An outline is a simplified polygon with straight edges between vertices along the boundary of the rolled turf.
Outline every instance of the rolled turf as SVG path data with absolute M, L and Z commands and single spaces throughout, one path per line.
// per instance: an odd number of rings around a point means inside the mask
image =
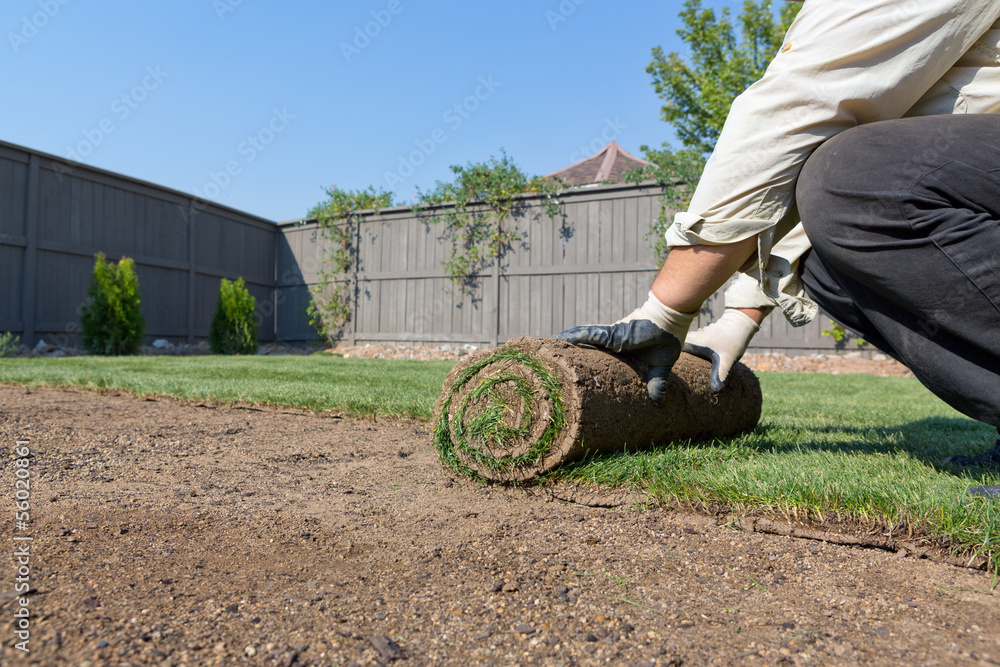
M 724 390 L 714 395 L 710 388 L 710 362 L 683 353 L 672 371 L 664 404 L 655 407 L 647 397 L 643 364 L 595 348 L 575 346 L 553 338 L 516 338 L 496 350 L 476 354 L 455 366 L 446 380 L 435 410 L 434 440 L 444 464 L 470 476 L 500 481 L 526 481 L 589 452 L 634 450 L 674 441 L 698 440 L 737 434 L 754 428 L 760 419 L 762 396 L 756 376 L 741 363 L 733 367 Z

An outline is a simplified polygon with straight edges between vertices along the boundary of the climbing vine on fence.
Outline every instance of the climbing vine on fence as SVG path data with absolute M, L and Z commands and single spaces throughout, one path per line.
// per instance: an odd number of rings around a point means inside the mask
M 456 178 L 451 183 L 439 183 L 432 191 L 419 193 L 414 210 L 415 215 L 436 215 L 436 219 L 427 223 L 443 226 L 442 238 L 451 245 L 448 258 L 443 263 L 446 275 L 467 294 L 474 295 L 480 276 L 493 261 L 502 261 L 504 255 L 517 242 L 526 240 L 526 234 L 509 220 L 530 207 L 523 195 L 538 194 L 542 196 L 542 209 L 552 219 L 559 213 L 558 186 L 542 178 L 526 176 L 503 152 L 500 159 L 491 158 L 486 162 L 450 167 Z M 362 212 L 379 210 L 393 205 L 393 193 L 372 187 L 362 190 L 343 190 L 333 186 L 326 190 L 327 198 L 309 212 L 308 217 L 318 223 L 325 241 L 325 256 L 308 310 L 309 323 L 329 341 L 337 341 L 351 318 L 355 298 L 349 277 L 356 254 L 355 240 Z M 443 205 L 441 213 L 430 213 L 427 206 Z
M 452 282 L 460 286 L 465 294 L 473 295 L 479 283 L 479 278 L 493 261 L 502 261 L 504 256 L 517 242 L 526 240 L 526 235 L 510 219 L 529 207 L 522 194 L 541 194 L 544 213 L 553 219 L 559 213 L 558 186 L 542 177 L 530 177 L 523 173 L 503 151 L 499 159 L 492 157 L 486 162 L 450 167 L 456 178 L 450 183 L 438 183 L 436 188 L 428 192 L 420 192 L 413 212 L 418 215 L 424 212 L 421 205 L 454 203 L 439 216 L 437 223 L 443 226 L 443 236 L 451 245 L 448 259 L 443 262 L 444 269 Z
M 312 299 L 308 309 L 309 323 L 330 342 L 338 339 L 351 318 L 354 295 L 348 275 L 357 249 L 354 242 L 361 211 L 378 210 L 392 205 L 392 193 L 376 189 L 372 186 L 365 190 L 343 190 L 333 186 L 326 190 L 327 198 L 310 211 L 309 218 L 315 219 L 327 241 L 323 269 L 319 272 L 317 284 L 311 289 Z
M 657 218 L 652 222 L 648 234 L 653 252 L 662 263 L 668 251 L 665 234 L 672 221 L 671 214 L 679 210 L 686 210 L 705 163 L 704 156 L 693 150 L 684 150 L 674 151 L 665 145 L 661 150 L 651 149 L 647 146 L 640 147 L 645 157 L 652 165 L 626 172 L 623 177 L 625 181 L 637 184 L 649 180 L 655 180 L 661 191 L 659 198 L 660 208 Z

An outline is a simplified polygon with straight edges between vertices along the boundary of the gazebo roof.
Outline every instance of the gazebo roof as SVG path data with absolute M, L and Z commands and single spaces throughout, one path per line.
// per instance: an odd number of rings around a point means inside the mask
M 609 182 L 621 182 L 624 172 L 653 164 L 647 161 L 632 155 L 626 151 L 613 140 L 596 154 L 569 166 L 546 175 L 547 179 L 559 182 L 565 185 L 576 186 Z

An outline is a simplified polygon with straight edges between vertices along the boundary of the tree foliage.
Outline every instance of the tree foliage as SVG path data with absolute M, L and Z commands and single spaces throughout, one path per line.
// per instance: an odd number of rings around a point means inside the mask
M 10 332 L 0 333 L 0 358 L 12 357 L 16 355 L 20 346 L 20 337 Z
M 762 76 L 771 60 L 781 47 L 784 35 L 801 6 L 799 2 L 783 2 L 776 18 L 769 0 L 745 0 L 741 14 L 733 22 L 729 8 L 723 8 L 718 17 L 713 9 L 704 8 L 701 0 L 687 0 L 680 15 L 684 26 L 676 32 L 691 50 L 686 59 L 677 53 L 664 54 L 660 46 L 652 50 L 653 59 L 645 70 L 652 76 L 655 90 L 665 103 L 661 111 L 662 119 L 674 126 L 676 135 L 684 147 L 702 153 L 709 153 L 714 147 L 734 99 Z
M 246 289 L 243 277 L 232 282 L 224 278 L 220 282 L 219 299 L 210 327 L 209 344 L 211 350 L 214 354 L 239 355 L 254 354 L 258 348 L 255 300 Z
M 133 355 L 138 353 L 144 335 L 145 321 L 140 309 L 141 303 L 138 279 L 135 272 L 135 266 L 132 259 L 124 257 L 117 263 L 107 261 L 103 252 L 95 255 L 95 264 L 88 290 L 89 301 L 81 310 L 82 340 L 85 349 L 91 354 L 108 356 Z

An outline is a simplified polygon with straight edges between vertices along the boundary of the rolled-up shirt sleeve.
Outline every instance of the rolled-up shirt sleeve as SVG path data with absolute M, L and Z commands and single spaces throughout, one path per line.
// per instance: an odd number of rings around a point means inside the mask
M 955 64 L 1000 16 L 1000 0 L 985 2 L 981 0 L 807 0 L 787 33 L 784 44 L 762 78 L 737 98 L 686 212 L 678 213 L 665 236 L 669 246 L 726 244 L 757 236 L 759 252 L 756 262 L 764 292 L 771 295 L 768 260 L 772 245 L 798 220 L 784 222 L 794 207 L 794 187 L 802 166 L 813 150 L 829 137 L 859 124 L 902 117 Z

